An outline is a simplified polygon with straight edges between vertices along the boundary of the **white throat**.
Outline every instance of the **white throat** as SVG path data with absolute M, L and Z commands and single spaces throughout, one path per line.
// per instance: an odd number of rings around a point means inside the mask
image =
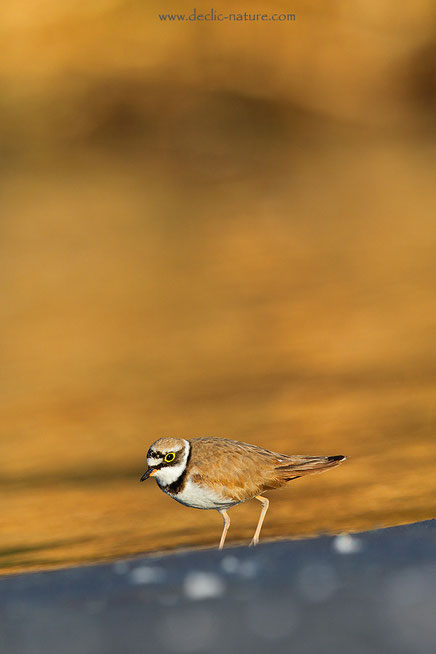
M 187 440 L 183 439 L 185 445 L 185 449 L 183 457 L 181 461 L 176 465 L 169 465 L 164 467 L 157 472 L 154 476 L 160 486 L 168 486 L 176 482 L 183 473 L 185 471 L 190 451 L 190 445 Z

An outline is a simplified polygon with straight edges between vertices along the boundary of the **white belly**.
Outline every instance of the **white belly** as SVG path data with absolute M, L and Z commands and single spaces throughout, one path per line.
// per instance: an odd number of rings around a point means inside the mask
M 185 485 L 184 489 L 176 495 L 168 493 L 175 500 L 187 506 L 200 509 L 226 509 L 239 503 L 209 488 L 199 485 L 188 480 Z M 165 488 L 162 488 L 166 493 Z

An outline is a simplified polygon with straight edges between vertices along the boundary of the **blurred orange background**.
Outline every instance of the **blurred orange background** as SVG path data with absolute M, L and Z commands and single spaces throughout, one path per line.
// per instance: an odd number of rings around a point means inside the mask
M 149 443 L 163 435 L 218 435 L 251 442 L 288 453 L 350 455 L 348 463 L 327 475 L 304 479 L 272 495 L 263 538 L 353 530 L 434 517 L 436 392 L 435 195 L 436 8 L 432 1 L 333 3 L 325 8 L 314 2 L 250 4 L 249 11 L 293 11 L 295 23 L 161 23 L 157 12 L 192 12 L 187 2 L 152 5 L 137 1 L 95 0 L 88 3 L 14 0 L 2 9 L 0 128 L 2 219 L 0 225 L 1 282 L 0 483 L 2 487 L 0 569 L 9 572 L 94 561 L 173 547 L 217 544 L 222 524 L 218 513 L 189 510 L 168 499 L 153 482 L 139 485 Z M 249 503 L 233 510 L 229 542 L 250 539 L 260 510 Z M 248 10 L 225 0 L 221 11 Z

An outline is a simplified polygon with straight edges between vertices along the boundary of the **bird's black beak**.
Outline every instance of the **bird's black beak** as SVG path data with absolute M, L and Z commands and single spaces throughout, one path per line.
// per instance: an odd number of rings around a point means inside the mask
M 153 468 L 148 468 L 146 472 L 143 475 L 140 480 L 140 482 L 142 482 L 149 478 L 157 473 L 157 470 Z

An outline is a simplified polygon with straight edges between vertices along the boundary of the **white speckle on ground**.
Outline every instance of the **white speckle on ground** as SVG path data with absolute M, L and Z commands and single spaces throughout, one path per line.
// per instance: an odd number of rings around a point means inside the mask
M 221 562 L 221 567 L 223 571 L 229 574 L 235 573 L 238 570 L 239 566 L 239 562 L 237 558 L 229 555 L 224 557 Z
M 244 561 L 240 563 L 239 572 L 243 577 L 250 578 L 255 577 L 259 569 L 258 565 L 253 559 Z
M 156 567 L 144 566 L 140 566 L 131 570 L 129 577 L 132 583 L 137 585 L 155 583 L 159 583 L 163 581 L 165 577 L 165 572 L 162 568 Z
M 259 567 L 255 560 L 251 559 L 247 560 L 240 560 L 234 556 L 230 555 L 224 557 L 221 562 L 221 567 L 224 572 L 228 574 L 238 574 L 243 577 L 250 578 L 254 577 L 257 574 Z
M 218 597 L 224 593 L 225 589 L 225 585 L 222 579 L 217 575 L 204 572 L 189 572 L 184 581 L 183 589 L 186 596 L 187 597 L 192 600 L 199 600 Z
M 362 545 L 361 541 L 357 538 L 349 534 L 343 533 L 336 536 L 333 542 L 333 547 L 338 553 L 343 554 L 350 554 L 358 552 L 362 549 Z

